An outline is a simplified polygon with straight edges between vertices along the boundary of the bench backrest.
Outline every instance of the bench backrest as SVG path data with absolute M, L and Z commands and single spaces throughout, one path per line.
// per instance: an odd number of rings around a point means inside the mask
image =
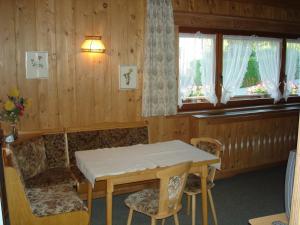
M 77 151 L 89 150 L 94 149 L 127 146 L 139 144 L 148 144 L 148 130 L 146 126 L 144 127 L 126 128 L 122 128 L 103 130 L 87 131 L 71 132 L 67 133 L 68 147 L 68 154 L 71 166 L 76 164 L 75 153 Z

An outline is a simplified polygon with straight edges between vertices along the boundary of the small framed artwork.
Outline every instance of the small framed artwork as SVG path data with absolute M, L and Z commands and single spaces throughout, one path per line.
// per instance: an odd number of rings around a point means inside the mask
M 44 79 L 48 78 L 48 52 L 44 51 L 29 51 L 27 52 L 26 53 L 26 79 Z
M 135 65 L 120 65 L 119 68 L 119 89 L 121 90 L 136 89 L 137 85 L 137 66 Z

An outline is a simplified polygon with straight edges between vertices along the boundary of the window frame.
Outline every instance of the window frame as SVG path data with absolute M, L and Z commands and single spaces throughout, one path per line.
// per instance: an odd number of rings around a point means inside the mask
M 243 107 L 267 105 L 274 105 L 274 98 L 252 98 L 249 95 L 249 99 L 232 99 L 226 104 L 220 103 L 222 91 L 221 85 L 222 83 L 223 54 L 223 35 L 231 35 L 248 36 L 255 35 L 264 38 L 278 38 L 282 39 L 281 60 L 280 78 L 279 79 L 280 84 L 279 88 L 282 94 L 284 90 L 284 85 L 286 77 L 285 73 L 286 53 L 286 47 L 287 39 L 296 39 L 300 37 L 300 35 L 294 34 L 275 33 L 255 31 L 228 30 L 216 29 L 211 29 L 195 27 L 181 27 L 181 25 L 178 29 L 178 44 L 179 42 L 179 33 L 195 33 L 199 31 L 204 34 L 216 34 L 216 73 L 215 92 L 218 99 L 218 102 L 216 106 L 208 102 L 202 103 L 184 102 L 181 108 L 178 107 L 178 112 L 185 112 L 201 110 L 224 109 L 238 107 Z M 281 100 L 275 104 L 297 103 L 300 102 L 300 96 L 289 96 L 287 101 Z M 179 66 L 179 57 L 177 57 L 178 64 Z M 179 71 L 178 74 L 179 77 Z

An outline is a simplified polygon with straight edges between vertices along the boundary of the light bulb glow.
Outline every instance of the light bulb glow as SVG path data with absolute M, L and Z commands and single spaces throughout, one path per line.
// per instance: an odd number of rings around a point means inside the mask
M 105 47 L 99 36 L 87 36 L 85 40 L 81 46 L 81 50 L 84 52 L 88 52 L 103 53 L 105 51 Z

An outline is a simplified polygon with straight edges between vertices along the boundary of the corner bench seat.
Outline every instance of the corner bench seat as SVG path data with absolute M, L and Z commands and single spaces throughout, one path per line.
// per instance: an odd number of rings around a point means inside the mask
M 40 217 L 51 216 L 72 212 L 83 211 L 87 211 L 86 207 L 76 192 L 76 181 L 70 169 L 66 165 L 65 149 L 61 145 L 65 146 L 63 141 L 56 142 L 60 137 L 64 138 L 64 134 L 56 134 L 54 135 L 45 135 L 14 143 L 12 147 L 12 164 L 16 170 L 22 184 L 25 194 L 33 215 Z M 46 149 L 47 143 L 49 148 Z
M 28 188 L 48 187 L 51 186 L 63 184 L 68 184 L 74 188 L 77 184 L 73 174 L 69 168 L 65 168 L 60 167 L 56 168 L 51 168 L 33 177 L 26 180 L 25 183 L 25 187 Z
M 52 134 L 34 134 L 24 139 L 13 144 L 13 150 L 19 159 L 20 174 L 25 173 L 23 177 L 23 183 L 26 188 L 39 188 L 67 184 L 76 187 L 78 195 L 83 199 L 87 198 L 88 181 L 77 167 L 76 163 L 75 152 L 80 151 L 103 148 L 117 147 L 148 143 L 148 129 L 146 125 L 141 127 L 119 128 L 100 130 L 83 130 L 79 131 L 75 130 Z M 114 193 L 117 194 L 133 192 L 146 188 L 157 187 L 157 180 L 139 182 L 132 184 L 128 184 L 116 185 Z M 93 198 L 105 196 L 106 190 L 106 181 L 97 181 L 93 190 Z M 31 154 L 32 151 L 39 152 L 38 149 L 45 150 L 45 155 L 39 154 Z M 32 167 L 32 162 L 34 167 L 39 167 L 37 171 L 26 167 Z M 43 160 L 45 163 L 41 165 L 36 163 Z M 24 151 L 29 153 L 25 154 Z
M 59 185 L 55 185 L 47 187 L 37 188 L 27 188 L 25 192 L 30 203 L 30 206 L 34 215 L 39 216 L 47 216 L 54 215 L 71 212 L 85 210 L 87 211 L 87 209 L 83 202 L 80 198 L 75 191 L 73 186 L 68 184 L 61 184 Z

